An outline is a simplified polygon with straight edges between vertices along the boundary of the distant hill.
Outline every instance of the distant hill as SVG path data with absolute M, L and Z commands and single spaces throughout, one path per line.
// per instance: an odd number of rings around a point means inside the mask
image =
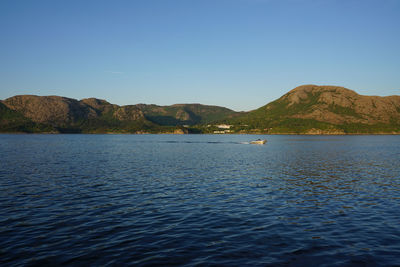
M 157 124 L 162 125 L 174 126 L 177 125 L 191 125 L 204 124 L 211 123 L 215 121 L 228 118 L 232 118 L 239 115 L 240 113 L 229 109 L 224 107 L 204 105 L 198 104 L 177 104 L 169 106 L 148 105 L 144 104 L 139 104 L 135 106 L 137 106 L 144 114 L 147 119 Z
M 385 97 L 360 95 L 353 91 L 342 87 L 328 86 L 304 85 L 292 90 L 278 99 L 258 109 L 246 113 L 234 119 L 225 121 L 236 126 L 236 128 L 240 129 L 245 132 L 288 133 L 327 134 L 364 133 L 400 133 L 400 96 L 389 96 Z
M 98 132 L 138 132 L 156 128 L 158 127 L 145 118 L 142 111 L 134 106 L 124 106 L 112 105 L 106 101 L 92 98 L 79 101 L 74 99 L 57 96 L 18 95 L 2 101 L 3 110 L 0 111 L 1 114 L 11 114 L 6 116 L 2 115 L 2 124 L 11 125 L 6 127 L 0 127 L 2 132 L 18 131 L 27 132 L 59 132 L 63 133 Z M 24 125 L 24 122 L 29 123 L 29 125 Z M 25 126 L 17 126 L 20 124 Z
M 169 106 L 146 105 L 144 104 L 120 106 L 112 104 L 104 100 L 93 98 L 84 99 L 79 101 L 74 99 L 57 96 L 18 95 L 7 99 L 0 102 L 0 132 L 33 132 L 88 133 L 154 133 L 165 132 L 186 133 L 191 130 L 181 126 L 186 125 L 192 125 L 210 122 L 224 118 L 229 118 L 238 113 L 226 108 L 196 104 L 180 104 Z M 199 131 L 197 128 L 192 131 Z
M 383 134 L 400 134 L 400 96 L 389 96 L 385 97 L 360 95 L 353 91 L 342 87 L 309 85 L 303 85 L 292 90 L 278 99 L 258 109 L 248 112 L 236 112 L 223 107 L 194 104 L 179 104 L 168 106 L 147 105 L 143 104 L 120 106 L 112 104 L 104 100 L 93 98 L 79 100 L 57 96 L 44 96 L 24 95 L 14 96 L 0 102 L 0 132 L 43 132 L 66 133 L 206 133 L 221 132 L 216 124 L 224 123 L 233 126 L 226 132 L 235 133 L 304 134 L 362 134 L 366 133 Z
M 0 132 L 51 132 L 52 128 L 42 124 L 33 122 L 32 120 L 24 116 L 18 112 L 13 110 L 9 108 L 4 104 L 0 102 Z

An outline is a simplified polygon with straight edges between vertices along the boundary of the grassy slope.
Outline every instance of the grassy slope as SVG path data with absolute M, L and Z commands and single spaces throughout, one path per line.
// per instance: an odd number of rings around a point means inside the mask
M 46 125 L 33 122 L 19 113 L 10 109 L 0 102 L 0 132 L 16 132 L 31 133 L 48 132 L 52 132 L 56 130 L 53 127 Z
M 133 121 L 123 121 L 117 120 L 114 116 L 113 118 L 112 112 L 107 112 L 109 113 L 104 113 L 99 117 L 95 119 L 90 119 L 81 121 L 79 127 L 83 133 L 134 133 L 139 131 L 143 131 L 147 132 L 155 130 L 158 126 L 153 123 L 148 121 L 144 119 L 141 119 Z
M 325 132 L 362 133 L 385 133 L 400 132 L 400 127 L 399 123 L 394 121 L 388 124 L 383 123 L 370 125 L 358 123 L 334 124 L 313 119 L 309 119 L 293 118 L 292 116 L 300 114 L 306 114 L 311 112 L 313 107 L 321 103 L 318 102 L 321 92 L 314 94 L 308 93 L 307 101 L 304 103 L 293 104 L 289 106 L 290 103 L 283 97 L 260 108 L 242 115 L 236 118 L 223 121 L 235 125 L 237 130 L 251 131 L 256 129 L 261 132 L 276 133 L 306 133 L 313 129 L 321 130 Z M 330 105 L 328 110 L 336 114 L 350 116 L 357 118 L 362 116 L 356 113 L 353 109 L 336 105 Z
M 167 106 L 145 105 L 139 105 L 140 109 L 144 112 L 145 116 L 151 121 L 157 124 L 165 126 L 188 125 L 205 124 L 220 120 L 230 116 L 234 116 L 238 113 L 231 110 L 223 107 L 202 105 L 198 104 L 182 104 L 178 105 Z

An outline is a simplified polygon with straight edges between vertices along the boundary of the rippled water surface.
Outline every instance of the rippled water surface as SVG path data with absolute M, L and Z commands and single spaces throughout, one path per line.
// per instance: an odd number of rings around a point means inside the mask
M 400 265 L 400 136 L 261 136 L 239 135 L 0 135 L 0 265 L 118 265 L 207 265 L 250 266 L 280 265 L 287 266 Z M 249 141 L 260 137 L 269 139 L 267 145 L 249 145 Z

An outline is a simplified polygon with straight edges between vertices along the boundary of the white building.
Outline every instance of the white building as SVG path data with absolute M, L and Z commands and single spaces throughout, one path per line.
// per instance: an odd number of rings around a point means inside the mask
M 220 129 L 230 129 L 232 126 L 233 125 L 221 124 L 219 125 L 215 125 Z

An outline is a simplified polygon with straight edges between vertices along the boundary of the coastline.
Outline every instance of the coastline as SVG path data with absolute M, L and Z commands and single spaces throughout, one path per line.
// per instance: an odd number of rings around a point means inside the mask
M 114 132 L 91 132 L 73 133 L 51 132 L 37 132 L 33 133 L 25 132 L 0 132 L 0 135 L 5 135 L 9 134 L 16 135 L 221 135 L 219 136 L 228 135 L 287 135 L 310 136 L 350 136 L 361 135 L 359 136 L 375 135 L 379 136 L 384 135 L 400 135 L 400 133 L 387 133 L 383 132 L 375 133 L 256 133 L 252 132 L 246 133 L 240 132 L 242 133 L 228 133 L 224 134 L 206 133 L 184 133 L 162 132 L 155 133 L 147 132 L 134 133 Z

